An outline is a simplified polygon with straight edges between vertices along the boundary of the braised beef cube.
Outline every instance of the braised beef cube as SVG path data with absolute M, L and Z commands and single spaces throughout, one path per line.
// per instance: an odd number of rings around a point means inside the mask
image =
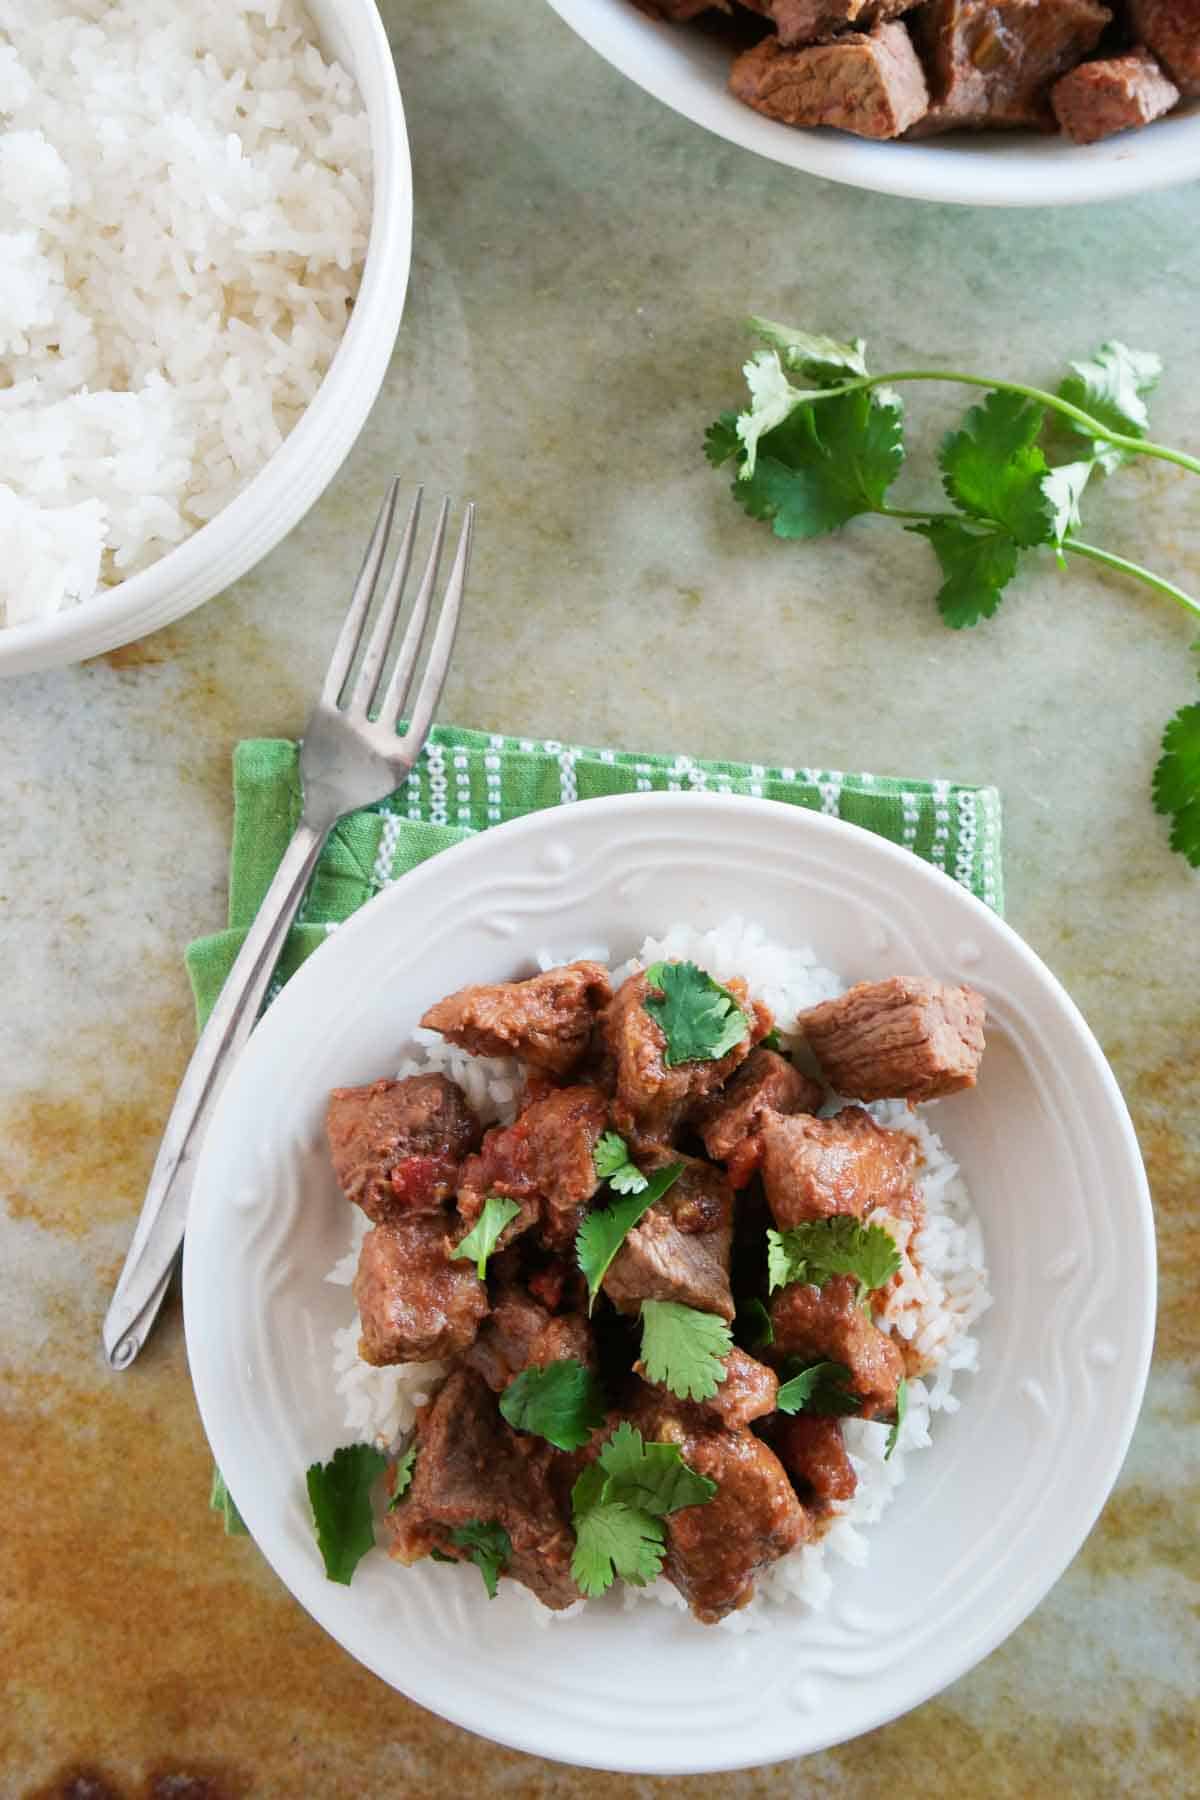
M 569 1074 L 587 1050 L 597 1011 L 610 1000 L 611 990 L 606 971 L 598 962 L 581 961 L 516 982 L 469 986 L 443 999 L 425 1013 L 420 1023 L 476 1055 L 515 1056 L 537 1069 L 559 1077 Z
M 793 1282 L 775 1295 L 770 1308 L 774 1337 L 770 1352 L 777 1364 L 793 1356 L 807 1362 L 828 1360 L 841 1363 L 850 1371 L 846 1386 L 862 1400 L 857 1417 L 868 1418 L 894 1410 L 898 1384 L 905 1371 L 900 1348 L 870 1320 L 858 1301 L 858 1283 L 852 1276 L 835 1276 L 819 1287 Z
M 787 1058 L 761 1046 L 754 1051 L 721 1092 L 702 1104 L 693 1121 L 710 1157 L 721 1162 L 737 1156 L 740 1171 L 746 1171 L 746 1141 L 758 1132 L 765 1114 L 816 1113 L 824 1098 L 819 1085 L 793 1066 Z M 749 1176 L 748 1170 L 735 1185 L 742 1185 Z
M 775 37 L 768 37 L 735 59 L 730 78 L 731 91 L 754 109 L 785 124 L 805 127 L 832 126 L 871 139 L 893 139 L 909 129 L 927 111 L 928 93 L 924 71 L 902 23 L 880 24 L 870 34 L 847 33 L 827 43 L 786 50 Z
M 488 1309 L 487 1290 L 469 1261 L 449 1261 L 445 1216 L 418 1213 L 398 1222 L 378 1225 L 367 1233 L 362 1244 L 354 1288 L 362 1329 L 358 1353 L 365 1362 L 377 1365 L 438 1360 L 460 1353 L 470 1345 Z
M 540 1240 L 551 1250 L 569 1250 L 598 1182 L 592 1153 L 607 1123 L 607 1098 L 600 1089 L 586 1085 L 555 1089 L 526 1107 L 512 1126 L 492 1129 L 485 1136 L 480 1154 L 465 1164 L 457 1193 L 460 1213 L 470 1224 L 476 1220 L 489 1193 L 511 1198 L 523 1203 L 523 1213 L 508 1226 L 501 1242 L 506 1245 L 536 1223 Z
M 803 1501 L 820 1511 L 829 1511 L 834 1504 L 852 1499 L 857 1487 L 857 1478 L 845 1445 L 839 1418 L 800 1413 L 792 1416 L 779 1415 L 772 1429 L 770 1442 Z
M 921 0 L 742 0 L 742 4 L 772 20 L 780 43 L 787 48 L 816 43 L 848 28 L 865 31 L 910 11 Z
M 768 1416 L 774 1411 L 779 1383 L 775 1372 L 736 1347 L 723 1359 L 726 1374 L 712 1397 L 695 1403 L 697 1411 L 712 1415 L 722 1424 L 731 1429 L 743 1427 L 756 1419 Z M 647 1385 L 657 1390 L 661 1384 L 650 1383 L 639 1363 L 634 1369 Z
M 726 1430 L 708 1413 L 655 1389 L 646 1389 L 634 1408 L 634 1420 L 648 1441 L 675 1443 L 688 1466 L 717 1484 L 717 1491 L 707 1503 L 681 1509 L 664 1519 L 667 1552 L 663 1572 L 685 1597 L 696 1619 L 713 1624 L 751 1601 L 756 1576 L 812 1535 L 812 1521 L 796 1496 L 784 1468 L 768 1446 L 747 1429 Z
M 1093 50 L 1112 17 L 1110 9 L 1094 0 L 931 0 L 914 14 L 915 28 L 929 68 L 932 104 L 913 134 L 919 136 L 965 128 L 1015 128 L 1052 130 L 1055 123 L 1048 96 L 1051 84 Z
M 490 1388 L 499 1394 L 522 1370 L 572 1358 L 592 1369 L 596 1364 L 590 1324 L 584 1315 L 572 1313 L 555 1316 L 519 1287 L 503 1288 L 464 1359 L 485 1378 Z
M 878 1206 L 895 1215 L 917 1219 L 921 1202 L 913 1183 L 920 1155 L 910 1134 L 880 1127 L 862 1108 L 850 1107 L 825 1120 L 802 1115 L 787 1117 L 769 1115 L 763 1123 L 762 1179 L 775 1224 L 781 1229 L 843 1213 L 862 1217 Z
M 581 1598 L 569 1571 L 575 1542 L 560 1502 L 555 1497 L 551 1474 L 557 1453 L 534 1438 L 519 1439 L 499 1414 L 495 1397 L 475 1372 L 457 1368 L 417 1416 L 415 1462 L 408 1494 L 384 1515 L 392 1540 L 390 1555 L 405 1563 L 413 1563 L 433 1550 L 461 1560 L 469 1553 L 453 1539 L 452 1532 L 475 1522 L 499 1524 L 511 1539 L 512 1557 L 501 1573 L 525 1585 L 550 1609 L 561 1610 Z
M 454 1193 L 461 1161 L 480 1144 L 481 1128 L 459 1088 L 439 1073 L 391 1081 L 385 1079 L 363 1087 L 334 1089 L 327 1105 L 326 1128 L 334 1171 L 346 1196 L 376 1222 L 400 1218 L 408 1211 L 436 1211 Z
M 662 1199 L 651 1207 L 626 1236 L 601 1285 L 619 1311 L 634 1313 L 645 1299 L 676 1302 L 732 1320 L 734 1311 L 729 1275 L 733 1214 L 733 1194 L 721 1171 L 697 1159 L 663 1153 L 661 1162 L 683 1162 L 683 1172 Z
M 1139 49 L 1122 56 L 1082 64 L 1059 79 L 1051 91 L 1051 103 L 1060 126 L 1073 141 L 1084 145 L 1132 128 L 1141 128 L 1169 111 L 1180 99 L 1180 91 L 1146 50 Z
M 616 1129 L 638 1146 L 667 1142 L 688 1111 L 699 1101 L 719 1089 L 749 1054 L 753 1044 L 771 1028 L 767 1011 L 749 1004 L 744 984 L 736 979 L 726 985 L 753 1022 L 745 1038 L 719 1060 L 685 1062 L 669 1067 L 665 1060 L 667 1040 L 656 1019 L 646 1010 L 644 1001 L 651 990 L 645 974 L 634 974 L 623 984 L 600 1018 L 601 1044 L 612 1066 L 612 1082 L 616 1089 L 611 1112 Z
M 1135 37 L 1151 51 L 1184 96 L 1200 96 L 1200 0 L 1130 0 L 1127 9 Z
M 984 1046 L 985 999 L 972 988 L 923 978 L 898 976 L 875 982 L 857 984 L 837 999 L 822 1003 L 800 1017 L 799 1024 L 828 1081 L 840 1094 L 867 1101 L 894 1097 L 921 1103 L 975 1085 Z

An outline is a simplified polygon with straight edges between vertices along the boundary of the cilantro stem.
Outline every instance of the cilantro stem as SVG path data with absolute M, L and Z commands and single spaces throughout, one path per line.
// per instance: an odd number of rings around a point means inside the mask
M 1200 459 L 1148 440 L 1115 432 L 1082 409 L 1054 394 L 1033 386 L 948 370 L 901 370 L 863 377 L 805 396 L 811 401 L 903 382 L 922 381 L 948 382 L 1010 393 L 1026 398 L 1055 411 L 1084 428 L 1087 433 L 1129 454 L 1137 454 L 1168 461 L 1200 475 Z
M 1090 559 L 1141 581 L 1150 587 L 1172 599 L 1192 614 L 1200 616 L 1200 602 L 1175 585 L 1140 565 L 1116 554 L 1069 536 L 1063 539 L 1062 550 Z

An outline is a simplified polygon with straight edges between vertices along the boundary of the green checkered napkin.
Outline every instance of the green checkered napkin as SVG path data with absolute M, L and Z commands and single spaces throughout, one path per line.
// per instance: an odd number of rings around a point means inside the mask
M 589 798 L 642 791 L 689 790 L 755 795 L 836 815 L 902 845 L 943 870 L 999 912 L 1003 907 L 1000 799 L 995 789 L 822 770 L 707 761 L 689 756 L 640 755 L 437 726 L 404 787 L 381 804 L 343 819 L 331 834 L 277 970 L 273 994 L 338 924 L 374 895 L 425 860 L 473 833 L 544 808 Z M 291 741 L 253 740 L 238 745 L 234 759 L 235 816 L 231 857 L 228 927 L 189 946 L 186 962 L 202 1027 L 264 896 L 300 813 L 299 750 Z M 240 1523 L 218 1474 L 211 1501 L 232 1529 Z

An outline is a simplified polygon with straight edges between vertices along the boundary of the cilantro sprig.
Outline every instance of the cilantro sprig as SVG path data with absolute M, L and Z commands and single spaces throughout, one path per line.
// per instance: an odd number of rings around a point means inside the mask
M 510 1198 L 489 1194 L 475 1225 L 450 1252 L 450 1258 L 475 1260 L 478 1279 L 485 1280 L 487 1262 L 506 1226 L 521 1210 L 520 1205 Z
M 780 1385 L 776 1400 L 776 1410 L 788 1414 L 806 1411 L 818 1416 L 840 1416 L 856 1412 L 861 1405 L 861 1398 L 846 1386 L 850 1378 L 849 1367 L 837 1362 L 819 1361 L 798 1368 Z
M 734 1346 L 730 1326 L 720 1317 L 677 1302 L 644 1300 L 641 1305 L 642 1334 L 641 1359 L 647 1380 L 665 1386 L 679 1398 L 700 1400 L 712 1397 L 727 1375 L 723 1360 Z
M 415 1440 L 396 1462 L 392 1491 L 387 1510 L 390 1512 L 396 1508 L 408 1492 L 414 1472 L 418 1446 Z
M 641 1191 L 621 1198 L 610 1208 L 593 1210 L 582 1222 L 576 1237 L 576 1260 L 588 1283 L 590 1313 L 605 1275 L 628 1233 L 652 1205 L 662 1198 L 682 1173 L 683 1163 L 675 1163 L 654 1173 Z
M 723 413 L 706 434 L 705 453 L 715 468 L 735 464 L 734 497 L 747 513 L 784 539 L 806 539 L 837 529 L 863 513 L 891 518 L 929 543 L 942 576 L 936 600 L 945 623 L 957 631 L 994 617 L 1009 586 L 1029 556 L 1048 549 L 1063 568 L 1074 555 L 1140 581 L 1199 616 L 1200 601 L 1152 570 L 1081 538 L 1081 501 L 1094 475 L 1111 475 L 1133 457 L 1159 458 L 1200 475 L 1200 457 L 1150 441 L 1147 399 L 1163 372 L 1158 356 L 1111 340 L 1089 357 L 1072 362 L 1057 391 L 948 369 L 908 369 L 869 374 L 862 340 L 845 343 L 754 317 L 748 327 L 764 346 L 744 365 L 750 403 L 742 411 Z M 938 461 L 949 508 L 893 506 L 887 497 L 905 461 L 903 403 L 896 388 L 929 380 L 986 389 L 983 400 L 943 442 Z M 1200 868 L 1200 706 L 1187 706 L 1168 723 L 1153 781 L 1154 807 L 1172 819 L 1171 846 Z M 1052 422 L 1072 446 L 1067 460 L 1050 461 L 1046 431 Z
M 566 1358 L 541 1367 L 534 1366 L 521 1371 L 501 1394 L 499 1405 L 502 1415 L 514 1429 L 538 1435 L 562 1451 L 573 1451 L 587 1443 L 593 1431 L 605 1421 L 605 1397 L 598 1379 L 575 1358 Z
M 871 1291 L 883 1286 L 901 1267 L 901 1257 L 893 1237 L 882 1225 L 864 1225 L 850 1214 L 839 1214 L 823 1220 L 806 1222 L 781 1232 L 771 1228 L 767 1230 L 769 1287 L 771 1291 L 798 1281 L 820 1287 L 836 1275 L 851 1275 L 859 1280 L 858 1298 L 861 1303 Z
M 895 1418 L 885 1441 L 884 1461 L 888 1461 L 896 1449 L 907 1412 L 908 1388 L 907 1379 L 902 1376 L 898 1382 L 896 1398 Z
M 720 1060 L 747 1036 L 752 1024 L 732 993 L 691 961 L 657 962 L 645 971 L 650 990 L 642 1004 L 663 1032 L 666 1042 L 664 1061 L 669 1068 L 687 1062 Z
M 607 1182 L 617 1193 L 625 1195 L 644 1192 L 649 1180 L 632 1161 L 626 1140 L 616 1132 L 609 1131 L 601 1135 L 593 1151 L 593 1165 L 598 1179 Z
M 512 1544 L 508 1533 L 498 1522 L 473 1519 L 461 1527 L 453 1529 L 449 1534 L 452 1542 L 467 1552 L 467 1558 L 479 1569 L 489 1600 L 496 1597 L 499 1577 L 504 1571 L 512 1555 Z
M 717 1492 L 717 1484 L 685 1465 L 677 1445 L 644 1441 L 642 1433 L 623 1420 L 597 1458 L 578 1478 L 571 1493 L 576 1543 L 571 1572 L 581 1591 L 590 1598 L 601 1594 L 618 1578 L 642 1587 L 658 1575 L 666 1552 L 663 1519 L 683 1507 L 708 1503 Z
M 388 1458 L 371 1444 L 360 1443 L 339 1447 L 328 1462 L 311 1464 L 305 1475 L 318 1545 L 328 1579 L 348 1586 L 360 1560 L 374 1545 L 373 1515 L 370 1496 L 372 1487 L 387 1465 Z

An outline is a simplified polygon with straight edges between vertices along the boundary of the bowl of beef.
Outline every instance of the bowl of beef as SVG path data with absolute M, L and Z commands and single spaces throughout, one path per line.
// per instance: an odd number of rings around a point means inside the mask
M 1055 979 L 999 919 L 943 873 L 841 821 L 743 797 L 670 793 L 589 802 L 482 833 L 396 884 L 328 940 L 275 1001 L 228 1081 L 198 1169 L 185 1263 L 185 1322 L 196 1394 L 215 1457 L 247 1526 L 291 1592 L 354 1656 L 421 1703 L 491 1738 L 570 1762 L 665 1773 L 720 1769 L 801 1754 L 867 1730 L 935 1693 L 1012 1631 L 1076 1553 L 1116 1477 L 1141 1399 L 1154 1319 L 1153 1231 L 1136 1139 L 1103 1055 Z
M 889 194 L 976 205 L 1051 205 L 1115 198 L 1200 177 L 1200 0 L 549 0 L 565 21 L 616 68 L 673 109 L 731 142 L 808 173 Z

